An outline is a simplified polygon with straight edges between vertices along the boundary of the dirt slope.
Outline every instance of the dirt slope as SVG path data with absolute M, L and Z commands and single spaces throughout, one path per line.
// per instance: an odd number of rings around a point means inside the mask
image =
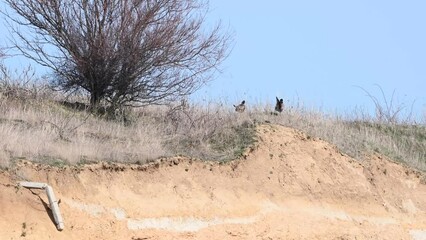
M 249 149 L 243 158 L 226 164 L 203 162 L 179 157 L 161 160 L 148 166 L 99 163 L 82 167 L 57 168 L 22 162 L 16 170 L 0 173 L 0 239 L 248 239 L 426 239 L 426 177 L 420 173 L 378 156 L 372 156 L 370 160 L 360 163 L 341 153 L 333 146 L 321 140 L 311 138 L 293 129 L 271 125 L 262 125 L 257 128 L 259 141 L 256 147 Z M 52 186 L 57 197 L 61 199 L 60 208 L 65 221 L 65 230 L 58 232 L 47 211 L 47 198 L 43 191 L 16 187 L 16 182 L 23 180 L 46 182 Z

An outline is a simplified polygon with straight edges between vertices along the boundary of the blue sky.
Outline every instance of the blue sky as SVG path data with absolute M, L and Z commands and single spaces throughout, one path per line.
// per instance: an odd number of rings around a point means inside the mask
M 363 91 L 354 86 L 360 86 L 379 97 L 378 89 L 375 84 L 381 85 L 388 97 L 396 90 L 396 101 L 410 105 L 415 100 L 415 112 L 420 115 L 426 113 L 426 13 L 426 1 L 365 0 L 347 1 L 330 0 L 314 1 L 299 0 L 295 1 L 276 0 L 262 1 L 210 0 L 209 22 L 220 21 L 234 32 L 234 45 L 232 53 L 224 63 L 224 72 L 194 95 L 192 99 L 225 100 L 232 103 L 245 99 L 248 105 L 261 102 L 274 104 L 275 95 L 291 102 L 297 99 L 306 106 L 341 112 L 350 111 L 356 106 L 372 109 L 373 104 Z M 4 44 L 5 34 L 0 39 L 0 44 Z M 5 33 L 3 23 L 0 30 Z
M 276 95 L 290 101 L 298 99 L 308 106 L 318 107 L 328 111 L 348 111 L 357 105 L 372 109 L 373 104 L 363 91 L 353 86 L 360 86 L 379 97 L 379 90 L 374 84 L 380 85 L 388 97 L 396 90 L 395 100 L 408 105 L 415 101 L 415 109 L 420 115 L 426 108 L 426 20 L 426 1 L 372 1 L 368 0 L 346 1 L 331 0 L 313 1 L 283 1 L 273 0 L 260 2 L 252 1 L 238 1 L 210 0 L 211 8 L 210 17 L 213 21 L 221 19 L 225 26 L 229 25 L 235 34 L 235 43 L 232 53 L 224 64 L 226 72 L 199 92 L 197 96 L 206 95 L 212 98 L 223 97 L 235 102 L 243 98 L 249 102 L 268 101 L 273 102 Z

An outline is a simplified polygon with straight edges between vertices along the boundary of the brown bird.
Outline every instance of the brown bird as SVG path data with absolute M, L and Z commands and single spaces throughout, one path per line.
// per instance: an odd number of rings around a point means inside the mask
M 284 107 L 283 99 L 278 99 L 278 97 L 276 97 L 276 100 L 275 111 L 282 112 Z
M 238 112 L 242 113 L 243 112 L 245 111 L 245 100 L 244 100 L 238 105 L 232 105 L 235 107 L 235 111 Z

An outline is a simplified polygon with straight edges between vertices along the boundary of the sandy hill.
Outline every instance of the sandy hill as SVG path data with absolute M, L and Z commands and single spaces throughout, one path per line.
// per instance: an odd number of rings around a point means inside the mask
M 310 137 L 296 130 L 274 125 L 262 125 L 257 128 L 258 140 L 257 145 L 248 150 L 241 159 L 222 164 L 179 157 L 159 160 L 148 165 L 127 165 L 104 163 L 81 166 L 59 168 L 22 161 L 15 169 L 0 174 L 0 239 L 210 239 L 422 239 L 426 239 L 426 177 L 421 173 L 379 156 L 372 156 L 361 163 L 342 153 L 334 146 L 324 141 Z M 17 182 L 22 180 L 45 182 L 52 186 L 57 197 L 61 199 L 60 207 L 65 223 L 65 230 L 58 232 L 48 212 L 47 199 L 44 191 L 17 187 Z

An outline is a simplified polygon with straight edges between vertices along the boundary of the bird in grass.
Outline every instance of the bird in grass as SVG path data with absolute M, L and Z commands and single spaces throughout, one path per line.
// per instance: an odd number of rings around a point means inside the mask
M 275 111 L 280 112 L 282 112 L 284 107 L 283 99 L 278 99 L 278 97 L 276 97 L 276 100 Z
M 235 109 L 236 112 L 240 112 L 240 113 L 244 112 L 246 107 L 245 106 L 245 100 L 243 100 L 240 104 L 236 105 L 233 105 Z

